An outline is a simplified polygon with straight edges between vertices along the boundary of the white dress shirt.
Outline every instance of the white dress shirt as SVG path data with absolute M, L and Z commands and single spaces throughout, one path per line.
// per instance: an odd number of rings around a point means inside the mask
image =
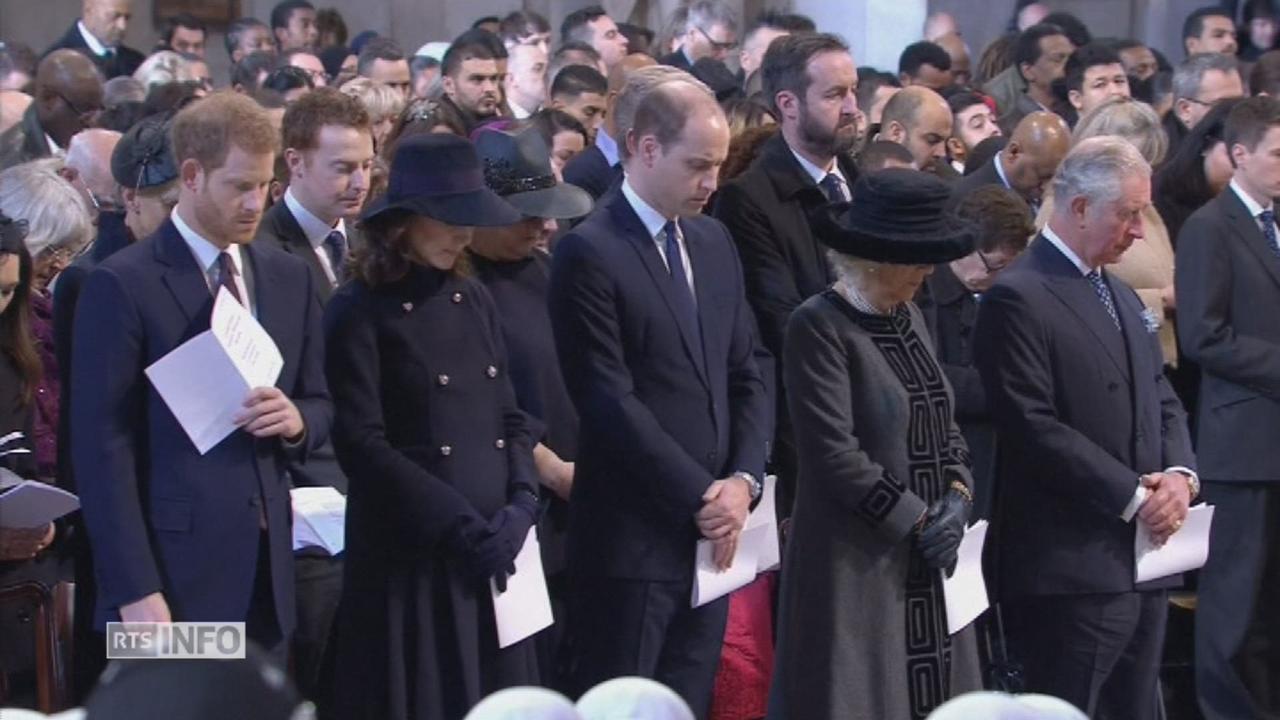
M 620 160 L 618 146 L 615 140 L 605 131 L 603 127 L 598 127 L 596 131 L 595 140 L 595 145 L 601 152 L 610 167 L 617 165 Z
M 1061 239 L 1047 223 L 1041 231 L 1045 239 L 1055 246 L 1077 269 L 1083 277 L 1096 270 L 1089 266 L 1072 250 Z M 1148 497 L 1151 491 L 1139 482 L 1134 495 L 1122 513 L 1121 518 L 1127 522 L 1131 521 Z M 1165 473 L 1179 472 L 1196 479 L 1198 485 L 1198 475 L 1189 468 L 1182 466 L 1173 466 L 1164 470 Z
M 175 208 L 171 214 L 172 221 L 193 255 L 211 293 L 218 287 L 220 282 L 218 259 L 222 250 L 189 227 L 183 220 Z M 246 267 L 241 255 L 241 247 L 232 242 L 226 249 L 237 271 L 234 281 L 242 302 L 248 310 L 256 316 L 256 310 L 249 288 Z
M 84 24 L 82 20 L 77 20 L 77 26 L 78 30 L 88 47 L 96 56 L 101 57 L 105 56 L 110 51 L 114 49 L 106 47 Z
M 336 225 L 330 226 L 305 208 L 297 199 L 290 188 L 284 194 L 284 201 L 288 209 L 298 223 L 325 273 L 331 285 L 337 284 L 337 277 L 325 242 L 329 234 L 334 231 L 341 232 L 344 238 L 348 237 L 343 219 L 339 218 Z
M 1263 232 L 1265 238 L 1265 229 L 1261 220 L 1258 215 L 1266 210 L 1274 210 L 1274 203 L 1269 202 L 1266 206 L 1261 205 L 1247 192 L 1238 184 L 1235 178 L 1230 181 L 1229 186 L 1247 208 L 1259 229 Z M 1277 237 L 1280 237 L 1280 233 L 1277 233 Z
M 666 255 L 666 236 L 664 229 L 668 220 L 675 220 L 677 240 L 690 292 L 696 300 L 694 276 L 683 232 L 677 218 L 667 219 L 636 194 L 628 179 L 624 179 L 622 190 L 624 196 L 638 216 L 655 244 L 659 254 L 667 268 L 670 272 L 670 261 Z

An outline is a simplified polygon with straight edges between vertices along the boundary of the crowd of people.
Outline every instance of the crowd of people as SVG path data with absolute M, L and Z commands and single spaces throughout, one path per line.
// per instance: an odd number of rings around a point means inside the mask
M 1184 21 L 1181 57 L 1169 58 L 1135 39 L 1107 37 L 1040 2 L 1019 2 L 1008 31 L 974 56 L 956 17 L 935 12 L 893 69 L 859 66 L 840 29 L 777 10 L 743 22 L 723 0 L 691 0 L 655 30 L 592 6 L 569 13 L 556 31 L 534 11 L 482 18 L 458 37 L 409 51 L 369 30 L 352 35 L 340 13 L 292 0 L 225 28 L 230 77 L 210 76 L 210 28 L 190 14 L 168 18 L 150 55 L 125 46 L 130 0 L 84 0 L 82 15 L 47 49 L 0 41 L 0 494 L 21 478 L 58 486 L 79 496 L 79 511 L 35 528 L 0 524 L 0 706 L 85 706 L 88 718 L 194 717 L 196 691 L 233 716 L 410 719 L 613 717 L 832 720 L 973 717 L 1280 718 L 1280 455 L 1280 324 L 1280 249 L 1273 199 L 1280 195 L 1280 13 L 1267 0 L 1195 10 Z M 217 298 L 247 309 L 279 350 L 279 378 L 248 391 L 225 439 L 200 448 L 149 370 L 209 326 Z M 254 648 L 245 662 L 106 663 L 105 623 L 242 622 Z M 718 570 L 734 566 L 752 507 L 772 500 L 782 548 L 781 567 L 712 602 L 691 603 L 700 543 Z M 531 536 L 537 536 L 555 623 L 530 638 L 500 647 L 493 606 Z M 1215 506 L 1207 563 L 1196 573 L 1135 582 L 1135 535 L 1167 543 L 1199 502 Z M 6 600 L 5 587 L 74 583 L 73 643 L 52 649 L 66 692 L 47 694 L 31 600 Z M 962 630 L 950 629 L 943 589 L 968 526 L 989 520 L 984 572 L 993 610 Z M 346 499 L 344 550 L 293 546 L 293 489 L 332 488 Z M 1195 591 L 1194 672 L 1163 675 L 1171 591 Z

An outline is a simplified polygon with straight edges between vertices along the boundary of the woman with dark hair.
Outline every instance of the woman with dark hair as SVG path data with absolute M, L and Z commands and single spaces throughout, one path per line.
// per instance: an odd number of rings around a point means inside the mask
M 387 137 L 380 154 L 388 163 L 394 157 L 399 141 L 419 135 L 434 133 L 447 133 L 467 138 L 466 123 L 453 105 L 428 99 L 415 99 L 405 107 L 395 125 Z
M 1218 101 L 1191 130 L 1155 174 L 1153 185 L 1153 202 L 1167 229 L 1171 242 L 1176 246 L 1178 233 L 1186 219 L 1194 212 L 1221 192 L 1230 181 L 1234 171 L 1231 164 L 1223 133 L 1227 116 L 1240 100 L 1235 98 Z
M 395 151 L 387 193 L 364 212 L 365 243 L 353 255 L 353 279 L 334 293 L 326 309 L 326 370 L 337 413 L 332 438 L 339 462 L 349 479 L 345 580 L 339 613 L 336 717 L 399 720 L 418 718 L 461 719 L 482 697 L 505 687 L 538 683 L 534 644 L 529 640 L 498 648 L 490 584 L 502 591 L 539 512 L 538 479 L 532 450 L 537 432 L 516 403 L 498 308 L 484 286 L 461 271 L 474 226 L 512 226 L 523 215 L 483 185 L 482 166 L 471 142 L 449 134 L 431 134 L 405 139 Z
M 1243 18 L 1237 55 L 1242 62 L 1254 62 L 1264 53 L 1275 47 L 1279 20 L 1273 0 L 1249 0 L 1243 10 Z
M 33 260 L 25 245 L 26 224 L 9 218 L 0 212 L 0 467 L 26 479 L 35 478 L 37 471 L 33 433 L 37 395 L 44 371 L 31 324 L 31 302 L 34 275 Z M 56 534 L 55 525 L 51 523 L 32 528 L 7 527 L 0 516 L 0 587 L 34 579 L 51 587 L 61 578 L 58 553 L 45 551 L 53 544 Z M 8 603 L 0 609 L 0 677 L 11 689 L 34 685 L 26 675 L 33 669 L 34 640 L 30 620 L 32 608 Z M 15 697 L 5 703 L 23 705 L 29 698 Z
M 558 182 L 563 182 L 563 168 L 589 145 L 591 141 L 588 131 L 577 119 L 562 110 L 544 109 L 530 117 L 528 124 L 539 132 L 550 151 L 550 160 L 552 172 Z

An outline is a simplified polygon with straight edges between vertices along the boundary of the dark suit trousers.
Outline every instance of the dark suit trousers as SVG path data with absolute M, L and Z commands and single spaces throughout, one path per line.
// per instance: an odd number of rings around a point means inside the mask
M 1215 505 L 1208 560 L 1199 577 L 1195 635 L 1196 684 L 1199 703 L 1206 720 L 1254 720 L 1264 718 L 1280 718 L 1280 594 L 1280 484 L 1261 483 L 1205 482 L 1204 500 Z
M 300 692 L 321 707 L 326 705 L 332 678 L 334 654 L 334 622 L 341 594 L 343 574 L 343 560 L 324 554 L 313 554 L 309 551 L 295 554 L 295 571 L 297 627 L 293 637 L 294 667 L 295 680 Z
M 277 617 L 272 586 L 269 543 L 267 533 L 262 530 L 258 544 L 257 563 L 253 589 L 245 628 L 246 636 L 274 659 L 282 669 L 287 666 L 288 652 L 287 639 L 283 637 Z
M 692 581 L 664 582 L 602 578 L 577 578 L 571 589 L 572 679 L 575 693 L 580 694 L 606 680 L 622 676 L 640 676 L 653 679 L 671 688 L 689 704 L 699 719 L 708 716 L 727 621 L 728 596 L 696 608 L 690 608 Z
M 1167 614 L 1167 596 L 1163 590 L 1114 594 L 1032 596 L 1010 599 L 1002 603 L 1009 625 L 1010 644 L 1016 658 L 1024 664 L 1027 692 L 1048 694 L 1067 700 L 1096 720 L 1155 720 L 1159 717 L 1158 678 Z

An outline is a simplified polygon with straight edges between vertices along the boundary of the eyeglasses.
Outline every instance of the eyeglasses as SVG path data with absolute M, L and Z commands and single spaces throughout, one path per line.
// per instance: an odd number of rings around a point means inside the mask
M 57 90 L 53 90 L 54 94 L 62 100 L 79 118 L 82 126 L 89 128 L 104 109 L 101 103 L 95 104 L 87 108 L 83 108 L 71 100 L 64 94 Z
M 1007 260 L 1005 262 L 998 264 L 992 264 L 987 258 L 985 254 L 980 251 L 976 253 L 983 265 L 988 275 L 993 275 L 1007 268 L 1011 262 Z
M 710 36 L 706 30 L 699 26 L 695 26 L 698 31 L 716 51 L 730 51 L 736 48 L 738 45 L 736 41 L 724 42 L 717 42 Z

